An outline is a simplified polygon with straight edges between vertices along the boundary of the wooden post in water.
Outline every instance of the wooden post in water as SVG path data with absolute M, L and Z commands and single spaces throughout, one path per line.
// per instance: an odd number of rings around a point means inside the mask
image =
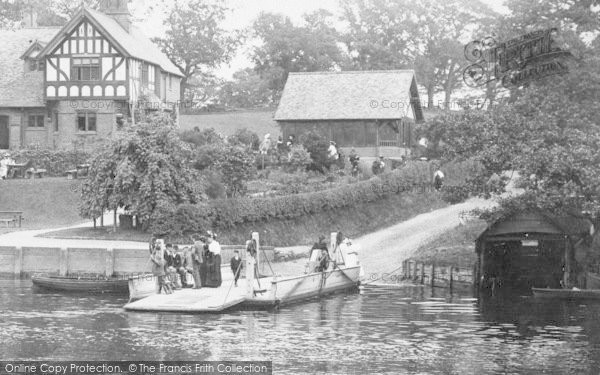
M 454 267 L 452 266 L 450 266 L 449 275 L 449 286 L 451 290 L 453 287 L 453 271 Z
M 256 266 L 257 274 L 258 272 L 259 274 L 260 266 L 260 244 L 259 233 L 257 232 L 253 232 L 252 234 L 252 238 L 256 243 L 256 256 L 255 263 L 256 261 Z M 257 278 L 259 277 L 258 273 L 256 276 Z
M 423 263 L 421 263 L 421 284 L 424 284 L 425 270 L 425 264 Z
M 435 277 L 435 263 L 432 263 L 431 270 L 431 278 L 430 283 L 432 288 L 435 287 L 435 281 L 434 283 Z

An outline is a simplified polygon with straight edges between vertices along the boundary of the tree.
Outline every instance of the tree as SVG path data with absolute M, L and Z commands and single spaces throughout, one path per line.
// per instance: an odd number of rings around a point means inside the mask
M 411 36 L 408 30 L 413 30 L 416 26 L 402 2 L 391 0 L 342 0 L 341 5 L 343 13 L 342 18 L 348 26 L 348 31 L 342 35 L 342 39 L 351 57 L 350 68 L 360 70 L 402 69 L 411 66 L 414 58 L 414 53 L 411 49 L 410 40 Z
M 126 129 L 116 138 L 109 142 L 91 161 L 90 176 L 82 186 L 80 210 L 81 217 L 96 218 L 106 210 L 114 210 L 122 206 L 140 219 L 146 228 L 162 207 L 173 206 L 184 203 L 197 203 L 203 199 L 201 177 L 189 164 L 190 149 L 179 137 L 173 121 L 168 116 L 155 116 Z
M 237 33 L 229 33 L 220 26 L 225 18 L 227 10 L 222 0 L 192 0 L 185 2 L 179 0 L 174 2 L 174 6 L 163 23 L 168 27 L 164 38 L 154 39 L 160 46 L 162 50 L 179 69 L 183 76 L 180 94 L 182 99 L 186 98 L 190 99 L 186 94 L 191 78 L 230 60 L 242 36 Z
M 219 102 L 223 107 L 233 109 L 246 108 L 263 108 L 272 106 L 276 99 L 277 91 L 271 88 L 268 80 L 263 78 L 252 68 L 246 68 L 233 74 L 233 80 L 225 82 L 219 87 L 219 95 L 218 93 Z
M 343 0 L 344 19 L 349 26 L 349 30 L 343 38 L 352 58 L 354 68 L 363 70 L 378 69 L 401 69 L 414 67 L 419 83 L 426 87 L 428 98 L 428 107 L 433 107 L 433 95 L 440 91 L 444 92 L 446 107 L 449 105 L 452 93 L 461 85 L 462 70 L 466 64 L 463 51 L 464 45 L 470 39 L 480 23 L 484 23 L 495 14 L 479 1 L 451 0 L 441 2 L 432 0 L 419 1 L 399 0 Z
M 263 43 L 255 48 L 250 55 L 257 71 L 263 80 L 267 82 L 268 88 L 275 92 L 275 97 L 278 98 L 287 78 L 288 72 L 304 72 L 330 70 L 338 67 L 343 59 L 343 55 L 337 43 L 339 34 L 331 24 L 331 18 L 332 14 L 324 10 L 319 10 L 310 14 L 304 15 L 304 24 L 300 26 L 295 26 L 289 18 L 279 14 L 261 13 L 253 25 L 253 34 Z

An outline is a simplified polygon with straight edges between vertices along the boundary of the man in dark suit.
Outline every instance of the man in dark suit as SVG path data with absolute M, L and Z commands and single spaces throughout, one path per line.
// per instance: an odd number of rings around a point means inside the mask
M 235 249 L 234 254 L 235 255 L 231 258 L 230 263 L 231 269 L 234 275 L 235 286 L 237 287 L 237 282 L 240 276 L 242 267 L 242 261 L 239 255 L 239 251 Z

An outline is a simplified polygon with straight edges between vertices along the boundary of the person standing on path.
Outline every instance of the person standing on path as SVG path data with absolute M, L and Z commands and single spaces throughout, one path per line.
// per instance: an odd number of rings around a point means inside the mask
M 434 173 L 434 187 L 436 191 L 439 191 L 441 188 L 443 184 L 444 177 L 445 177 L 443 172 L 439 169 Z

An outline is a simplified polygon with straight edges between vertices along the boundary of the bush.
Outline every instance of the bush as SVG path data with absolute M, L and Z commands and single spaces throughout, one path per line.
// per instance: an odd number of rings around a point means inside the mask
M 309 153 L 313 163 L 308 168 L 323 173 L 331 167 L 332 161 L 329 159 L 328 150 L 330 144 L 328 141 L 318 134 L 313 132 L 309 132 L 302 135 L 300 139 L 300 142 Z
M 464 185 L 444 185 L 441 189 L 442 196 L 442 200 L 451 204 L 455 204 L 463 202 L 469 197 L 469 188 Z
M 210 129 L 196 130 L 187 130 L 179 134 L 182 141 L 193 144 L 197 146 L 220 144 L 224 143 L 224 140 L 222 136 L 216 132 L 214 128 L 208 128 Z
M 299 170 L 305 170 L 307 166 L 311 164 L 311 156 L 309 152 L 301 145 L 292 145 L 290 152 L 290 157 L 289 161 L 286 166 L 286 170 L 289 172 L 295 172 Z
M 232 135 L 227 138 L 229 144 L 234 145 L 240 145 L 248 148 L 254 151 L 258 151 L 260 144 L 260 139 L 258 135 L 254 132 L 246 128 L 238 129 Z
M 365 181 L 328 190 L 270 198 L 242 198 L 215 200 L 195 205 L 189 204 L 170 210 L 164 214 L 172 215 L 157 222 L 154 229 L 160 231 L 179 235 L 189 232 L 193 232 L 195 223 L 201 223 L 215 229 L 231 228 L 240 224 L 262 221 L 291 219 L 379 200 L 390 195 L 413 191 L 416 187 L 424 188 L 430 186 L 430 176 L 418 165 L 410 165 L 405 168 Z M 185 215 L 185 219 L 180 216 Z
M 78 150 L 60 150 L 38 149 L 24 149 L 10 153 L 17 162 L 24 162 L 31 160 L 35 168 L 42 169 L 46 169 L 49 176 L 63 176 L 67 170 L 75 169 L 76 165 L 86 163 L 90 157 L 89 153 Z

